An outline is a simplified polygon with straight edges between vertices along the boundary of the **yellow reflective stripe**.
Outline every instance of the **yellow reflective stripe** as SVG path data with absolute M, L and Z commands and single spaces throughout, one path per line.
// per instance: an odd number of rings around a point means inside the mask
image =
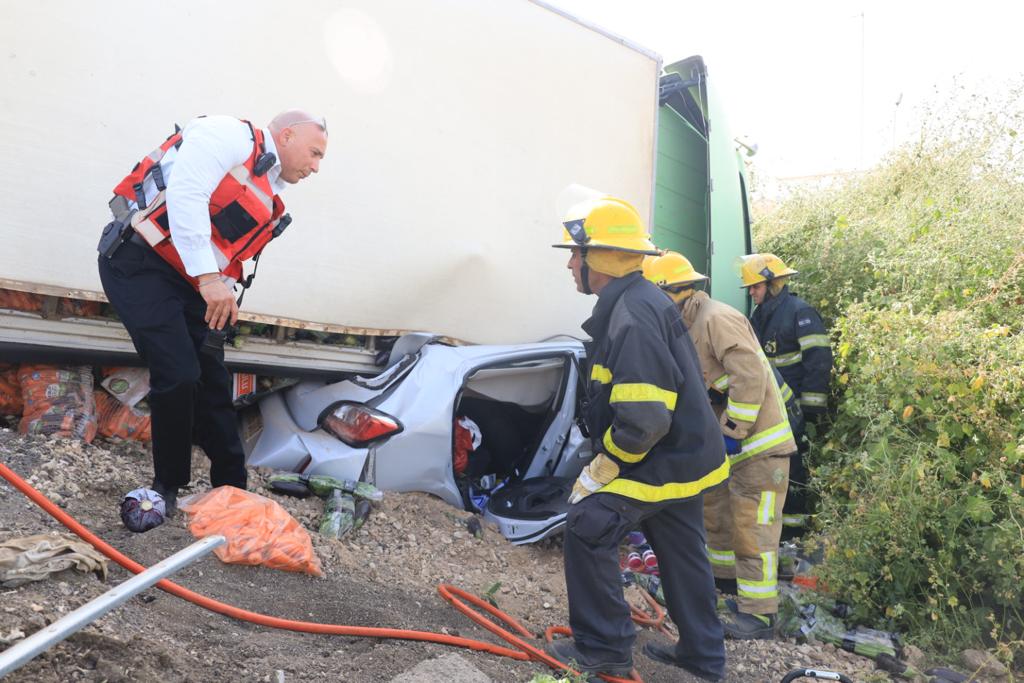
M 737 402 L 729 397 L 726 411 L 728 416 L 736 420 L 748 422 L 755 422 L 760 409 L 760 404 L 749 404 Z
M 747 438 L 742 441 L 742 452 L 745 453 L 757 454 L 778 443 L 792 437 L 792 433 L 788 420 L 779 423 L 773 427 L 753 435 Z
M 774 552 L 765 552 L 760 554 L 762 563 L 762 580 L 756 581 L 747 580 L 737 577 L 738 596 L 755 599 L 772 598 L 777 597 L 778 593 L 776 559 Z
M 734 466 L 779 444 L 793 438 L 789 422 L 785 421 L 769 429 L 753 435 L 742 441 L 742 448 L 739 454 L 729 456 L 732 465 Z
M 805 392 L 801 395 L 800 402 L 803 405 L 818 407 L 825 407 L 827 404 L 827 395 L 823 393 L 809 392 Z
M 771 587 L 753 585 L 759 582 L 747 582 L 737 579 L 737 591 L 739 596 L 752 599 L 765 599 L 776 598 L 778 595 L 777 582 L 773 582 Z
M 830 342 L 828 336 L 824 334 L 815 334 L 813 335 L 808 335 L 798 338 L 798 342 L 802 350 L 803 349 L 818 347 L 830 347 Z
M 722 376 L 712 382 L 712 387 L 719 391 L 723 393 L 726 392 L 729 386 L 730 378 L 729 374 L 723 374 Z
M 787 401 L 793 396 L 792 389 L 783 381 L 780 387 L 774 379 L 777 373 L 771 367 L 766 357 L 762 353 L 761 357 L 764 368 L 768 375 L 771 386 L 770 388 L 780 415 L 783 416 L 788 424 L 788 420 Z M 788 397 L 784 395 L 783 388 Z M 779 380 L 782 376 L 779 372 Z
M 675 411 L 677 399 L 677 392 L 666 390 L 652 384 L 642 383 L 623 383 L 613 385 L 608 403 L 635 402 L 659 402 L 664 404 L 669 411 Z
M 771 525 L 775 520 L 775 512 L 776 492 L 772 491 L 762 491 L 757 514 L 757 523 L 761 525 Z
M 807 526 L 810 519 L 810 515 L 804 514 L 783 514 L 783 526 L 801 528 Z
M 707 547 L 707 552 L 710 563 L 719 566 L 735 566 L 735 554 L 733 551 L 725 550 L 718 550 Z
M 609 384 L 612 380 L 612 373 L 609 369 L 599 364 L 594 364 L 591 370 L 591 380 L 597 381 L 603 384 Z
M 610 426 L 605 433 L 602 441 L 608 453 L 627 463 L 636 463 L 643 459 L 649 451 L 638 454 L 631 453 L 620 448 L 615 444 L 612 438 L 612 429 Z
M 768 358 L 775 367 L 787 367 L 798 363 L 802 361 L 802 351 L 797 351 L 792 353 L 777 356 Z
M 613 493 L 637 500 L 652 502 L 658 502 L 666 500 L 689 498 L 695 496 L 727 479 L 731 468 L 727 459 L 717 468 L 708 474 L 695 481 L 654 485 L 621 478 L 617 478 L 599 491 L 606 493 Z

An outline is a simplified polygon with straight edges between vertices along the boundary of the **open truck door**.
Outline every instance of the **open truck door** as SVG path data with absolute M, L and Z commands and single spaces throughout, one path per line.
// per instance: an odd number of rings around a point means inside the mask
M 656 179 L 652 237 L 659 247 L 676 251 L 686 256 L 697 270 L 711 277 L 711 295 L 745 313 L 749 312 L 748 298 L 733 274 L 732 265 L 735 258 L 752 251 L 745 168 L 715 90 L 709 83 L 706 65 L 700 56 L 693 56 L 666 66 L 660 82 Z

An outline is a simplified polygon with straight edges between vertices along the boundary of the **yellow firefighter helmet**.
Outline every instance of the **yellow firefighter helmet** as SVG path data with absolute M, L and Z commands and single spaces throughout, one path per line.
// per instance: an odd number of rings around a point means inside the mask
M 737 262 L 737 268 L 742 281 L 741 288 L 746 288 L 761 282 L 768 282 L 772 280 L 797 274 L 797 271 L 789 267 L 776 255 L 769 253 L 757 253 L 738 257 Z
M 694 284 L 708 279 L 708 277 L 696 271 L 688 259 L 679 253 L 672 251 L 667 251 L 658 256 L 646 256 L 643 262 L 643 273 L 644 277 L 660 287 L 665 288 Z
M 569 210 L 563 222 L 563 242 L 551 246 L 559 248 L 578 248 L 615 250 L 640 254 L 659 254 L 658 248 L 651 242 L 649 232 L 636 209 L 626 201 L 608 196 L 578 203 Z

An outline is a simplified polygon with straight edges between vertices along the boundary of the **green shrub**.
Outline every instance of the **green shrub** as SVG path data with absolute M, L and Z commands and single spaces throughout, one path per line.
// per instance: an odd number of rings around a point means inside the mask
M 1019 641 L 1024 633 L 1024 531 L 1024 439 L 1020 410 L 1024 403 L 1024 335 L 1008 335 L 1005 328 L 981 329 L 971 312 L 949 311 L 937 314 L 871 310 L 860 304 L 851 307 L 839 323 L 838 384 L 843 388 L 829 438 L 814 454 L 816 482 L 821 494 L 818 522 L 827 550 L 821 577 L 829 588 L 856 605 L 862 618 L 886 618 L 924 643 L 945 649 L 954 644 Z
M 972 99 L 970 108 L 927 123 L 919 142 L 901 149 L 879 167 L 837 188 L 794 197 L 754 225 L 758 250 L 775 252 L 800 271 L 793 288 L 819 308 L 832 329 L 836 362 L 828 437 L 813 446 L 810 459 L 819 501 L 817 524 L 827 554 L 820 574 L 831 591 L 854 604 L 863 619 L 891 624 L 922 644 L 948 651 L 980 644 L 996 649 L 1006 660 L 1024 654 L 1024 316 L 1024 152 L 1017 131 L 1024 129 L 1019 88 L 998 103 Z

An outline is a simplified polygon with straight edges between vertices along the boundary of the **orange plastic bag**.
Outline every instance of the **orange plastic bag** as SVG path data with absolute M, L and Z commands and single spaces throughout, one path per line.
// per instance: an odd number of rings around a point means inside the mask
M 253 493 L 229 486 L 221 486 L 206 493 L 189 496 L 179 501 L 179 508 L 189 516 L 188 529 L 197 538 L 218 534 L 225 536 L 227 543 L 214 550 L 218 558 L 227 563 L 265 566 L 269 568 L 310 574 L 318 577 L 323 575 L 319 560 L 315 554 L 308 533 L 295 519 L 276 502 Z
M 23 402 L 17 366 L 6 364 L 0 364 L 0 414 L 7 415 L 21 415 L 23 407 Z
M 18 376 L 24 405 L 22 418 L 19 424 L 19 432 L 26 434 L 36 434 L 53 435 L 65 438 L 77 437 L 91 443 L 97 432 L 92 372 L 89 366 L 62 367 L 39 365 L 23 365 L 19 367 Z
M 63 316 L 72 317 L 98 317 L 101 311 L 101 306 L 100 302 L 66 298 L 60 298 L 58 305 L 58 313 Z
M 30 312 L 41 312 L 43 304 L 43 299 L 41 295 L 37 294 L 6 289 L 0 289 L 0 308 L 4 308 Z
M 40 313 L 43 309 L 44 296 L 39 294 L 7 289 L 0 289 L 0 308 Z M 75 299 L 63 297 L 58 300 L 57 307 L 57 313 L 64 317 L 94 317 L 99 316 L 102 310 L 101 302 Z
M 149 414 L 128 406 L 122 403 L 104 391 L 95 392 L 96 412 L 98 423 L 98 433 L 107 437 L 115 437 L 146 442 L 151 440 L 151 418 Z

